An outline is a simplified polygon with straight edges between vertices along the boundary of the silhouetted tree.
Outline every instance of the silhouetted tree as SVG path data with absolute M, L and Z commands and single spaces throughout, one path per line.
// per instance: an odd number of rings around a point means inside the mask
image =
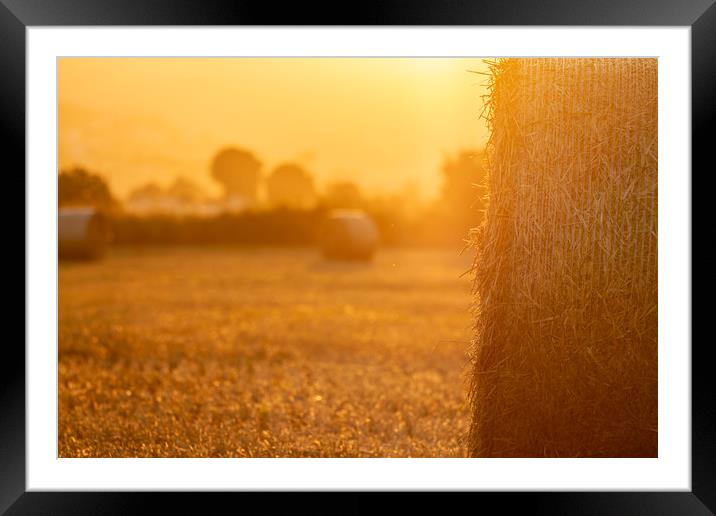
M 467 232 L 470 228 L 477 227 L 482 221 L 484 207 L 484 185 L 486 180 L 484 162 L 484 151 L 465 150 L 460 152 L 454 157 L 446 157 L 442 168 L 443 180 L 440 207 L 445 216 L 455 224 L 458 230 Z
M 216 154 L 211 163 L 211 176 L 223 186 L 227 197 L 239 197 L 249 203 L 256 203 L 258 196 L 258 188 L 262 163 L 249 151 L 237 148 L 232 147 L 222 149 Z
M 66 171 L 60 171 L 58 178 L 58 207 L 77 206 L 90 206 L 107 211 L 115 210 L 119 205 L 111 192 L 106 180 L 98 174 L 92 173 L 82 168 L 76 168 Z
M 134 189 L 130 192 L 127 198 L 130 201 L 156 200 L 163 196 L 164 192 L 160 186 L 153 182 L 150 182 Z
M 327 205 L 332 208 L 362 208 L 364 203 L 361 192 L 358 186 L 351 182 L 339 182 L 329 186 L 325 195 L 325 200 Z
M 268 201 L 271 205 L 278 206 L 284 206 L 294 208 L 309 208 L 315 205 L 316 199 L 316 193 L 313 179 L 309 173 L 299 165 L 291 163 L 278 165 L 267 179 L 266 185 L 267 189 Z
M 166 190 L 166 195 L 179 201 L 186 203 L 193 203 L 198 201 L 205 197 L 205 193 L 196 183 L 189 179 L 181 176 L 178 176 L 175 180 Z

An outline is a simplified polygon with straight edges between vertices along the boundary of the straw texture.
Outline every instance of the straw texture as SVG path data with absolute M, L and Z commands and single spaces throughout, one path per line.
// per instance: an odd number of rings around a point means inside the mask
M 474 265 L 475 335 L 470 393 L 473 415 L 467 451 L 473 457 L 553 457 L 562 456 L 649 457 L 657 455 L 657 61 L 653 59 L 530 58 L 492 60 L 486 114 L 492 134 L 487 148 L 489 201 L 484 224 L 475 231 L 476 260 Z

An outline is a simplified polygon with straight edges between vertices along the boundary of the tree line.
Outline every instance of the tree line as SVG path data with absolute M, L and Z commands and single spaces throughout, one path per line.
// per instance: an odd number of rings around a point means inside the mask
M 417 204 L 408 194 L 387 196 L 365 195 L 358 184 L 351 182 L 334 183 L 321 193 L 317 191 L 313 177 L 306 168 L 296 163 L 284 163 L 277 166 L 264 178 L 261 173 L 263 164 L 252 152 L 236 147 L 227 147 L 219 150 L 210 161 L 208 169 L 211 177 L 222 186 L 223 196 L 208 214 L 174 212 L 170 210 L 141 215 L 128 208 L 139 200 L 169 198 L 178 203 L 196 203 L 207 197 L 195 183 L 179 176 L 167 189 L 151 183 L 133 190 L 125 203 L 118 200 L 101 174 L 89 171 L 81 167 L 60 171 L 58 179 L 58 206 L 90 205 L 109 213 L 115 242 L 119 244 L 168 244 L 237 243 L 242 244 L 301 245 L 313 243 L 319 225 L 327 210 L 337 208 L 361 209 L 369 213 L 377 223 L 384 243 L 398 245 L 458 245 L 467 237 L 469 230 L 480 225 L 485 204 L 483 185 L 485 181 L 484 152 L 479 150 L 464 150 L 444 157 L 441 169 L 442 185 L 439 198 L 435 202 L 416 208 Z M 261 201 L 259 193 L 263 184 L 266 202 Z

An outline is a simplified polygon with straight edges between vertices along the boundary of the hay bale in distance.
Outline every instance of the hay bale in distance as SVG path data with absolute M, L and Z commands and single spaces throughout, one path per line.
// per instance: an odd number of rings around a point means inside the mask
M 79 260 L 92 260 L 101 258 L 105 254 L 109 240 L 108 224 L 106 218 L 98 211 L 90 207 L 80 207 L 76 208 L 61 208 L 58 213 L 58 259 Z
M 490 93 L 486 107 L 491 134 L 487 149 L 489 203 L 484 224 L 475 232 L 474 305 L 476 328 L 470 398 L 473 415 L 469 437 L 470 457 L 655 457 L 657 453 L 657 59 L 514 58 L 491 62 Z
M 331 210 L 322 229 L 320 241 L 322 252 L 325 258 L 331 260 L 371 260 L 377 248 L 379 241 L 379 232 L 373 220 L 364 212 L 360 210 L 344 210 Z

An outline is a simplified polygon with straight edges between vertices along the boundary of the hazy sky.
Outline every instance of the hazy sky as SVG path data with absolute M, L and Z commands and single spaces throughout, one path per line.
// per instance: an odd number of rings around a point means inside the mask
M 411 183 L 427 197 L 436 196 L 440 181 L 439 169 L 444 153 L 483 146 L 488 136 L 484 121 L 480 117 L 485 78 L 467 71 L 487 69 L 480 59 L 361 58 L 63 58 L 59 64 L 58 92 L 59 108 L 59 167 L 83 165 L 104 175 L 119 196 L 150 180 L 166 186 L 178 175 L 188 176 L 215 194 L 220 188 L 209 177 L 209 162 L 218 149 L 231 144 L 253 151 L 264 164 L 264 175 L 281 162 L 296 160 L 312 172 L 320 188 L 333 181 L 353 180 L 368 190 L 395 193 Z

